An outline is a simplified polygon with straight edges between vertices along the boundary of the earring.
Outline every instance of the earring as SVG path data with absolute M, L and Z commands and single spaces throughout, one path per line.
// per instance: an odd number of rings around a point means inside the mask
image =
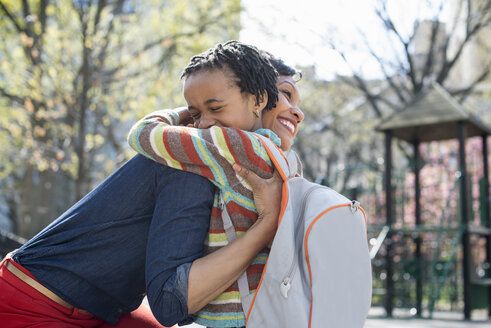
M 258 119 L 260 117 L 259 113 L 259 109 L 258 108 L 255 112 L 254 110 L 254 114 Z

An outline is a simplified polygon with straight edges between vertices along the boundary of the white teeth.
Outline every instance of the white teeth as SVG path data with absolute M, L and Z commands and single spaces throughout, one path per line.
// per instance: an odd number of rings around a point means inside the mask
M 292 134 L 293 134 L 295 130 L 295 126 L 291 122 L 287 120 L 279 119 L 280 123 L 289 129 Z

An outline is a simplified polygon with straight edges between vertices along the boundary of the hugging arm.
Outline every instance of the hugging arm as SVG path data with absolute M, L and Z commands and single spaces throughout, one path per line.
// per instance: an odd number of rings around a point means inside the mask
M 246 232 L 230 244 L 204 257 L 201 252 L 209 223 L 209 212 L 213 197 L 214 189 L 208 181 L 198 176 L 175 170 L 158 181 L 158 198 L 149 232 L 146 258 L 146 273 L 148 300 L 155 317 L 164 325 L 171 326 L 176 323 L 187 324 L 193 321 L 193 314 L 218 296 L 239 277 L 259 251 L 269 243 L 275 234 L 281 195 L 281 178 L 276 174 L 270 179 L 264 180 L 243 168 L 237 175 L 246 178 L 253 188 L 259 216 L 255 224 Z M 191 188 L 199 188 L 200 195 L 187 191 Z
M 157 174 L 155 193 L 156 202 L 148 234 L 145 275 L 147 296 L 152 311 L 157 320 L 165 326 L 172 326 L 177 323 L 188 324 L 195 320 L 188 313 L 187 295 L 189 270 L 193 261 L 203 256 L 203 246 L 208 230 L 210 213 L 216 188 L 206 178 L 154 164 L 161 167 L 157 172 L 166 172 L 166 174 Z M 189 191 L 199 189 L 199 194 Z
M 235 164 L 234 168 L 239 176 L 245 179 L 251 186 L 254 193 L 254 200 L 259 214 L 258 219 L 246 232 L 229 244 L 210 254 L 193 262 L 189 275 L 188 302 L 188 313 L 194 313 L 214 299 L 230 286 L 233 282 L 237 280 L 257 254 L 262 249 L 273 239 L 276 229 L 280 210 L 282 179 L 276 171 L 270 179 L 263 179 L 251 171 L 250 171 Z
M 181 123 L 178 111 L 166 110 L 152 113 L 141 120 L 131 129 L 128 139 L 132 148 L 151 159 L 165 165 L 199 174 L 210 179 L 219 187 L 226 188 L 231 185 L 241 185 L 243 179 L 240 174 L 251 171 L 248 182 L 254 171 L 263 177 L 271 178 L 273 174 L 272 164 L 263 146 L 253 134 L 236 129 L 215 127 L 202 130 L 177 126 Z M 194 313 L 213 300 L 230 286 L 244 271 L 255 257 L 271 240 L 274 235 L 278 213 L 263 212 L 258 205 L 259 219 L 251 228 L 231 243 L 208 255 L 192 262 L 187 279 L 187 310 L 189 314 Z M 242 163 L 243 173 L 235 173 L 232 168 L 233 163 Z M 259 184 L 259 189 L 276 188 L 278 183 Z M 282 196 L 279 188 L 270 194 Z M 277 206 L 271 206 L 279 210 L 279 200 Z
M 211 180 L 220 188 L 240 184 L 239 176 L 228 174 L 226 172 L 233 172 L 232 165 L 236 163 L 264 178 L 271 178 L 273 170 L 273 165 L 265 149 L 255 135 L 249 132 L 233 128 L 227 128 L 214 126 L 207 129 L 199 129 L 188 127 L 178 126 L 182 117 L 182 111 L 176 110 L 161 110 L 148 115 L 134 125 L 129 133 L 128 142 L 134 150 L 151 159 L 167 166 L 201 175 Z

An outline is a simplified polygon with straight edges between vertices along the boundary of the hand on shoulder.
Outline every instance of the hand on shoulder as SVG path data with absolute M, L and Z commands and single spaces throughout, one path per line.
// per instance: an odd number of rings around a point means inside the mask
M 251 186 L 253 190 L 254 200 L 258 214 L 258 219 L 254 225 L 263 225 L 266 229 L 270 230 L 272 240 L 276 231 L 281 206 L 282 192 L 282 188 L 283 182 L 277 170 L 275 169 L 271 178 L 267 179 L 262 178 L 253 172 L 234 163 L 233 167 L 237 174 L 246 180 Z

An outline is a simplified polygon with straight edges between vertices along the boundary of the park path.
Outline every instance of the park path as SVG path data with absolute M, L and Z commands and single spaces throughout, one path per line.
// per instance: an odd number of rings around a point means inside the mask
M 491 320 L 483 321 L 474 321 L 452 320 L 444 320 L 436 319 L 432 320 L 424 319 L 380 319 L 368 318 L 364 327 L 365 328 L 491 328 Z M 203 328 L 203 326 L 195 324 L 184 326 L 184 327 L 191 328 Z
M 445 320 L 435 319 L 431 320 L 427 319 L 376 319 L 368 318 L 364 327 L 365 328 L 491 328 L 491 320 L 483 321 L 474 321 L 452 320 Z
M 421 319 L 409 318 L 407 311 L 396 309 L 395 314 L 398 317 L 405 317 L 407 318 L 391 319 L 383 318 L 383 309 L 374 307 L 370 309 L 369 315 L 363 328 L 491 328 L 491 319 L 487 318 L 487 311 L 474 311 L 472 315 L 472 321 L 464 321 L 462 313 L 442 312 L 434 312 L 434 319 Z M 192 328 L 203 328 L 205 327 L 194 323 L 181 327 Z M 148 305 L 147 299 L 145 297 L 144 301 Z
M 372 308 L 365 324 L 364 328 L 491 328 L 491 319 L 487 318 L 487 313 L 484 311 L 474 311 L 472 317 L 472 321 L 464 321 L 462 313 L 436 312 L 434 315 L 435 319 L 419 319 L 409 318 L 405 312 L 401 310 L 396 312 L 402 317 L 406 317 L 407 319 L 402 318 L 394 319 L 389 319 L 381 317 L 383 310 L 379 308 Z M 195 324 L 191 324 L 183 327 L 190 328 L 203 328 L 203 326 Z

